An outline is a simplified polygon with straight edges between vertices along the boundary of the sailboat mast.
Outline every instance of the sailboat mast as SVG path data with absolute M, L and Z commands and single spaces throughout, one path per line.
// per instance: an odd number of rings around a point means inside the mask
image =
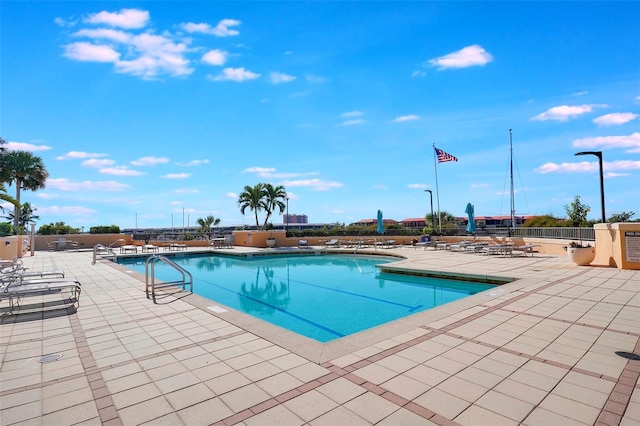
M 512 131 L 513 130 L 509 129 L 510 153 L 510 206 L 511 224 L 511 228 L 514 229 L 515 227 L 515 203 L 514 192 L 513 169 L 513 158 L 512 135 Z

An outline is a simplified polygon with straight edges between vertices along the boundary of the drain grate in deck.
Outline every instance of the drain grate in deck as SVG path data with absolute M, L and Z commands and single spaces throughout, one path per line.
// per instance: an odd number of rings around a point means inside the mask
M 38 361 L 40 363 L 50 363 L 58 360 L 64 356 L 61 354 L 50 354 L 46 355 L 42 355 Z

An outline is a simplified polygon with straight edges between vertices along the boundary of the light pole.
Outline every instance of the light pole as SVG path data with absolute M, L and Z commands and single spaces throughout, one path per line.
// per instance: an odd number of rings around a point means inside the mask
M 289 200 L 289 197 L 286 197 L 286 212 L 285 229 L 285 234 L 288 230 L 289 214 L 288 204 Z
M 434 228 L 435 230 L 433 220 L 434 222 L 433 207 L 432 190 L 427 189 L 423 191 L 426 192 L 428 192 L 430 194 L 430 198 L 431 216 L 430 223 L 433 230 Z
M 604 184 L 603 173 L 603 162 L 602 151 L 586 151 L 580 152 L 574 154 L 575 156 L 586 155 L 594 155 L 598 157 L 599 163 L 600 186 L 601 204 L 602 219 L 602 223 L 606 223 L 605 206 Z

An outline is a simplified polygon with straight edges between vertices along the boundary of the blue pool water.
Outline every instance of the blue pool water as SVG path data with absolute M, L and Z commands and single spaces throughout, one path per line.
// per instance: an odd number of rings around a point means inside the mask
M 242 258 L 208 255 L 192 255 L 171 259 L 189 271 L 194 277 L 193 292 L 201 296 L 316 340 L 326 342 L 361 331 L 495 287 L 491 285 L 404 275 L 381 273 L 375 265 L 398 260 L 390 258 L 336 255 L 278 256 Z M 178 280 L 180 274 L 162 262 L 155 264 L 155 279 L 166 281 Z M 144 258 L 119 259 L 119 263 L 144 274 Z

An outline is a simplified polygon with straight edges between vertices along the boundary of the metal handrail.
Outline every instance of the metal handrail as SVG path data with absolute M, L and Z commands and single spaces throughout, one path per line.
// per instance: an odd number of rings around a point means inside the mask
M 183 276 L 181 281 L 183 290 L 185 290 L 186 285 L 190 285 L 190 292 L 193 292 L 193 278 L 191 273 L 165 256 L 159 255 L 152 255 L 145 261 L 145 291 L 148 298 L 149 291 L 149 287 L 151 287 L 151 292 L 154 297 L 155 295 L 155 263 L 161 260 L 176 270 Z M 151 273 L 149 275 L 149 268 Z
M 100 251 L 106 251 L 108 255 L 109 254 L 110 254 L 114 257 L 114 261 L 117 262 L 117 255 L 114 250 L 110 247 L 106 247 L 100 244 L 96 244 L 93 248 L 93 258 L 92 265 L 96 263 L 97 259 L 97 253 Z

